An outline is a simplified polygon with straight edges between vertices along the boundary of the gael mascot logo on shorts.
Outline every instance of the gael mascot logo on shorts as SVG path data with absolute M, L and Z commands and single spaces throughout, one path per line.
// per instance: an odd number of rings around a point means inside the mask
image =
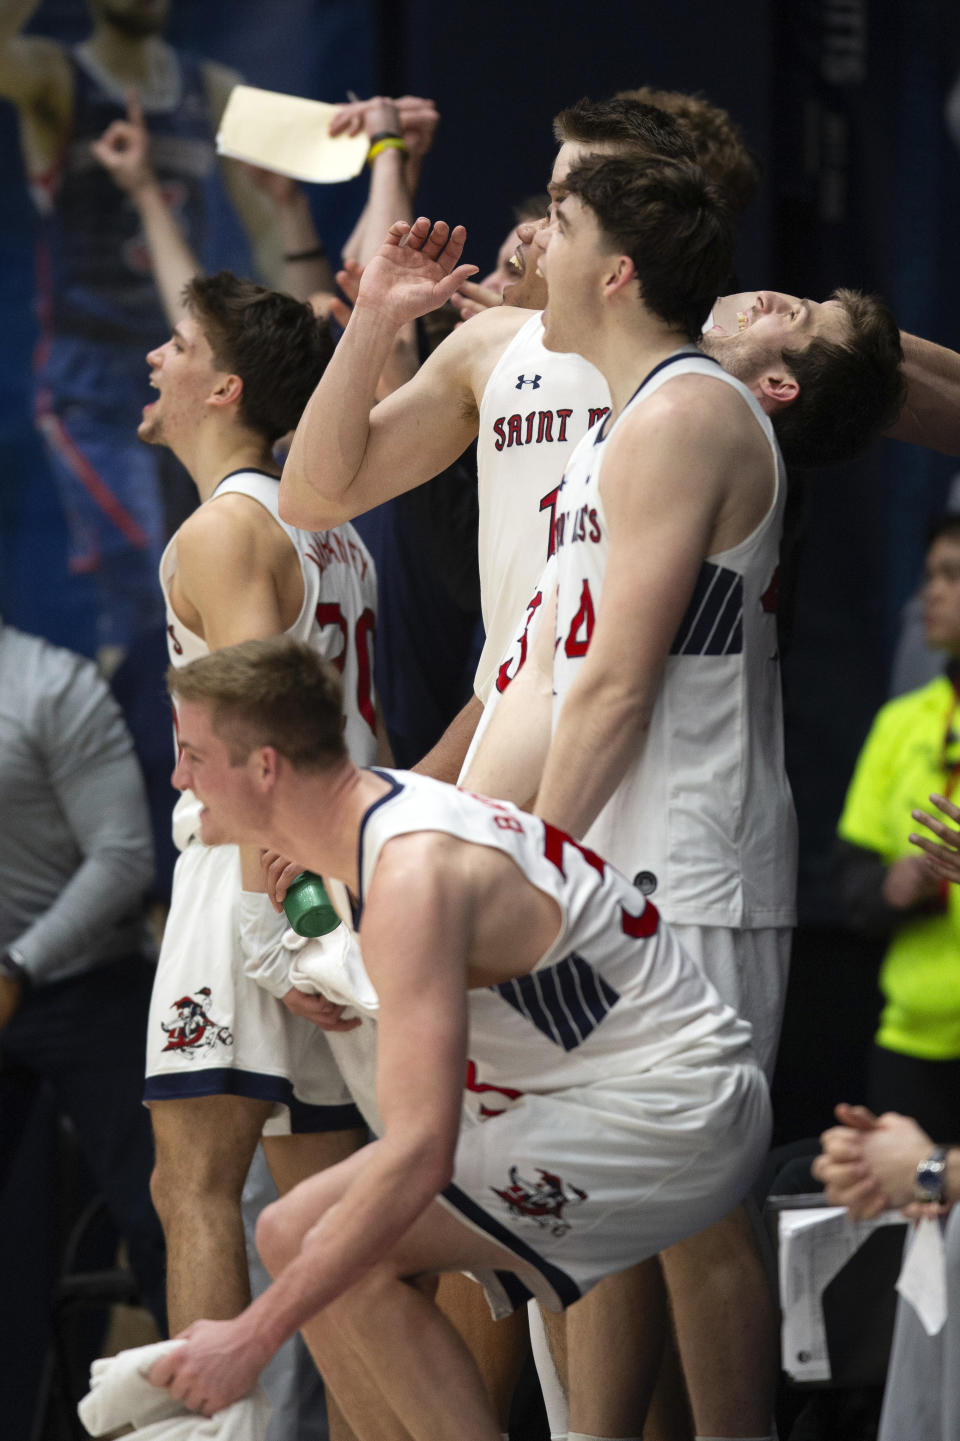
M 233 1037 L 229 1028 L 214 1021 L 206 1009 L 211 996 L 211 988 L 203 987 L 192 995 L 184 996 L 172 1003 L 171 1007 L 176 1013 L 176 1019 L 171 1023 L 161 1022 L 161 1028 L 169 1037 L 163 1051 L 178 1051 L 193 1056 L 218 1043 L 232 1045 Z
M 492 1188 L 507 1204 L 512 1214 L 529 1218 L 558 1237 L 565 1235 L 570 1229 L 570 1223 L 563 1218 L 564 1207 L 578 1205 L 588 1198 L 588 1193 L 572 1185 L 568 1185 L 557 1175 L 538 1168 L 539 1182 L 526 1181 L 519 1174 L 517 1166 L 513 1165 L 509 1171 L 510 1186 L 503 1190 Z

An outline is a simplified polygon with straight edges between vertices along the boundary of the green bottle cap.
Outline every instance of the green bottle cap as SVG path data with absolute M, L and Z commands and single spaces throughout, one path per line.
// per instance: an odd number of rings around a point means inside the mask
M 341 922 L 330 900 L 321 877 L 309 871 L 304 871 L 294 879 L 287 891 L 283 904 L 283 908 L 291 928 L 301 936 L 317 938 L 332 932 Z

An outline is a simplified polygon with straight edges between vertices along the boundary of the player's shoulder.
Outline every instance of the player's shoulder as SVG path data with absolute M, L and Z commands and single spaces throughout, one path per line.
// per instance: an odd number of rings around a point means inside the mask
M 494 364 L 511 340 L 536 312 L 502 305 L 481 312 L 457 327 L 438 349 L 467 367 L 473 367 Z
M 714 445 L 722 444 L 725 438 L 733 445 L 756 432 L 757 423 L 749 404 L 748 393 L 740 384 L 732 384 L 719 367 L 711 367 L 709 371 L 689 371 L 667 376 L 655 391 L 627 410 L 615 432 L 621 445 L 629 437 L 635 439 L 644 435 L 674 436 L 691 446 L 707 441 Z
M 0 94 L 22 106 L 41 105 L 52 114 L 58 115 L 72 104 L 73 75 L 67 50 L 61 43 L 47 36 L 31 35 L 15 35 L 0 46 Z
M 210 558 L 247 552 L 260 541 L 277 537 L 282 531 L 267 509 L 255 497 L 232 491 L 215 497 L 198 507 L 181 525 L 177 533 L 178 564 L 194 556 Z

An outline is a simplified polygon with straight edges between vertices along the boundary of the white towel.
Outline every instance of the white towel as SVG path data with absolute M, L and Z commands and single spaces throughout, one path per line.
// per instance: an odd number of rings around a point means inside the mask
M 321 938 L 306 939 L 289 930 L 284 937 L 284 945 L 294 957 L 289 971 L 289 983 L 305 991 L 317 990 L 334 1003 L 350 1007 L 362 1014 L 375 1016 L 379 1007 L 378 997 L 365 969 L 357 937 L 343 924 Z
M 146 1378 L 154 1362 L 185 1342 L 174 1339 L 123 1351 L 115 1356 L 95 1361 L 91 1369 L 91 1389 L 78 1405 L 78 1414 L 83 1425 L 92 1436 L 99 1436 L 125 1425 L 133 1425 L 135 1441 L 264 1441 L 270 1417 L 270 1405 L 259 1386 L 247 1397 L 225 1408 L 210 1418 L 191 1412 L 165 1389 L 152 1386 Z

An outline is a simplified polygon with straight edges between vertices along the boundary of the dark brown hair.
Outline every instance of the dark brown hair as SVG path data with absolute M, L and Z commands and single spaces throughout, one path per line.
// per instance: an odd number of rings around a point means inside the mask
M 691 339 L 696 338 L 730 268 L 732 248 L 730 216 L 719 188 L 708 181 L 701 168 L 691 162 L 651 155 L 643 166 L 638 166 L 625 156 L 589 155 L 570 171 L 564 186 L 594 212 L 601 229 L 614 246 L 633 260 L 646 308 Z
M 783 349 L 781 358 L 799 384 L 797 399 L 771 416 L 786 464 L 802 468 L 844 463 L 856 457 L 878 434 L 893 425 L 904 403 L 906 388 L 900 367 L 903 359 L 898 323 L 886 302 L 879 296 L 841 288 L 830 297 L 841 303 L 850 323 L 850 338 L 842 343 L 815 337 L 804 349 Z
M 217 366 L 240 377 L 244 385 L 238 413 L 245 425 L 263 435 L 270 443 L 294 428 L 334 349 L 327 323 L 316 318 L 308 304 L 222 271 L 213 276 L 195 275 L 183 290 L 184 304 L 198 321 L 212 349 Z
M 584 98 L 559 113 L 552 122 L 556 141 L 623 147 L 634 147 L 651 153 L 692 160 L 696 158 L 691 138 L 684 126 L 659 107 L 627 97 L 617 97 L 602 101 L 594 101 Z

